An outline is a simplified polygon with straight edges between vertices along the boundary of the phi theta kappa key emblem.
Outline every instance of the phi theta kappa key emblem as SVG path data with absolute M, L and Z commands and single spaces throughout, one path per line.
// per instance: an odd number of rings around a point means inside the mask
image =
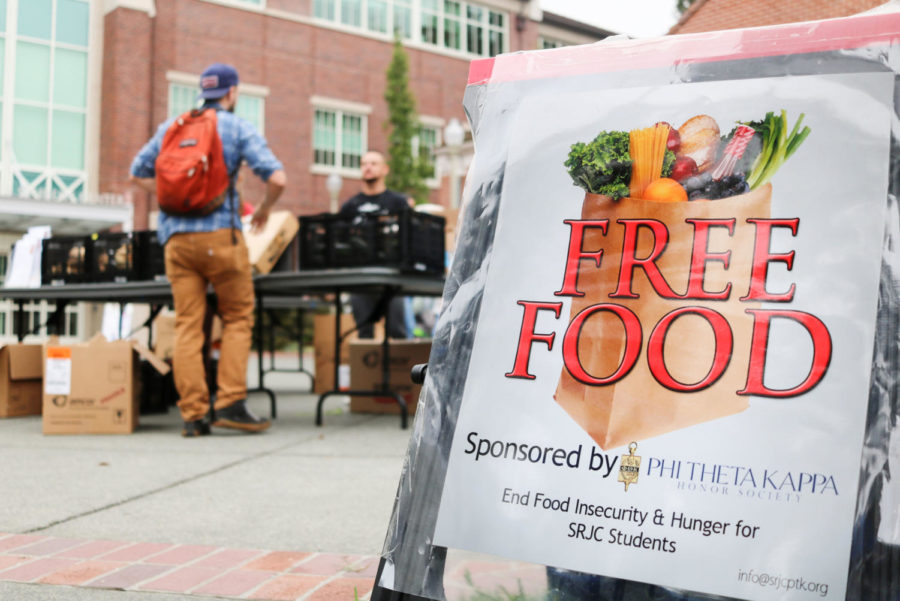
M 620 467 L 618 481 L 624 483 L 626 493 L 629 485 L 637 482 L 639 476 L 641 457 L 634 454 L 638 446 L 636 442 L 631 442 L 628 447 L 629 454 L 620 456 Z

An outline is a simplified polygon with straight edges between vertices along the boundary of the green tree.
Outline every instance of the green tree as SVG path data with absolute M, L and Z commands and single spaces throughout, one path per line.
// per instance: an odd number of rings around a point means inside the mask
M 676 8 L 680 14 L 684 14 L 687 10 L 696 0 L 677 0 Z
M 390 169 L 386 182 L 389 188 L 412 196 L 418 203 L 427 202 L 428 190 L 425 181 L 432 171 L 425 148 L 421 148 L 417 156 L 413 151 L 413 139 L 418 136 L 420 127 L 417 118 L 415 97 L 409 87 L 409 63 L 407 54 L 398 35 L 395 39 L 392 59 L 386 74 L 387 80 L 385 99 L 388 106 L 389 116 L 384 125 L 389 132 L 388 139 L 388 162 Z

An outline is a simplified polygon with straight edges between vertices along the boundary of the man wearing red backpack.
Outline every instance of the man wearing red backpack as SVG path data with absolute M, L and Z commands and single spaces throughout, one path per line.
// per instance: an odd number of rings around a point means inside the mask
M 192 437 L 210 434 L 209 405 L 210 398 L 202 356 L 207 285 L 212 284 L 223 325 L 212 426 L 255 432 L 267 429 L 271 423 L 254 415 L 246 406 L 246 377 L 253 323 L 254 292 L 247 248 L 241 235 L 241 203 L 234 184 L 242 162 L 266 183 L 265 198 L 252 214 L 252 228 L 264 227 L 271 209 L 287 184 L 284 168 L 268 147 L 266 141 L 251 124 L 233 114 L 238 95 L 238 73 L 232 66 L 215 62 L 203 72 L 200 83 L 203 106 L 163 123 L 131 164 L 131 181 L 156 195 L 160 208 L 157 237 L 165 247 L 166 273 L 171 285 L 176 314 L 175 343 L 173 362 L 175 383 L 180 396 L 179 406 L 184 423 L 183 436 Z

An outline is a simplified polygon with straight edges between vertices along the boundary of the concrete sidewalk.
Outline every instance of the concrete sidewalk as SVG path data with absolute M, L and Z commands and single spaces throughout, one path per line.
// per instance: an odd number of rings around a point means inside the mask
M 278 418 L 270 430 L 253 436 L 215 428 L 212 436 L 189 440 L 180 437 L 181 421 L 175 408 L 166 414 L 142 416 L 139 430 L 128 436 L 42 436 L 40 417 L 0 420 L 0 599 L 167 599 L 195 595 L 217 598 L 348 600 L 370 594 L 411 430 L 400 430 L 399 417 L 350 414 L 343 396 L 327 400 L 324 427 L 314 426 L 315 395 L 296 391 L 309 388 L 308 378 L 299 374 L 267 374 L 265 383 L 278 394 Z M 461 554 L 447 569 L 447 596 L 460 600 L 479 590 L 524 588 L 538 594 L 544 585 L 543 568 Z M 268 397 L 256 394 L 249 403 L 256 413 L 269 415 Z

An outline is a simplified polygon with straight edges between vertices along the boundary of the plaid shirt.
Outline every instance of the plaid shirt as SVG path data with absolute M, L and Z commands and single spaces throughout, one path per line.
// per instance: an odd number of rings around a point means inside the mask
M 236 174 L 241 162 L 245 161 L 252 171 L 266 182 L 274 171 L 284 168 L 268 147 L 266 141 L 250 123 L 214 104 L 217 111 L 217 130 L 223 145 L 224 157 L 229 174 Z M 208 215 L 201 217 L 179 217 L 160 212 L 157 235 L 160 243 L 164 244 L 173 233 L 205 232 L 234 227 L 241 230 L 240 211 L 232 209 L 239 200 L 236 190 L 231 189 L 224 204 Z M 174 118 L 163 123 L 148 143 L 141 149 L 132 162 L 130 170 L 132 175 L 142 178 L 155 178 L 155 162 L 160 150 L 163 138 Z

